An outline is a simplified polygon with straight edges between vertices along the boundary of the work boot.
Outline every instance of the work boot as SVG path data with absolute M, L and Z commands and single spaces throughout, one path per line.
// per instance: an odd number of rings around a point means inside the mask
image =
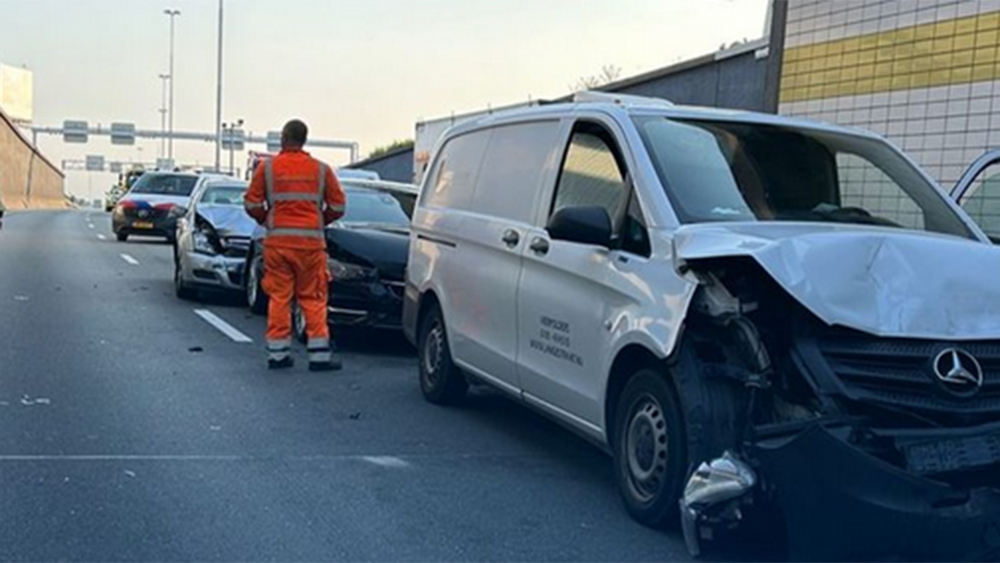
M 310 339 L 307 347 L 309 359 L 309 370 L 314 372 L 333 371 L 337 371 L 342 369 L 342 363 L 339 357 L 335 353 L 333 344 L 327 339 Z
M 294 367 L 294 361 L 291 356 L 287 356 L 279 360 L 272 359 L 268 359 L 268 369 L 273 370 L 288 369 Z

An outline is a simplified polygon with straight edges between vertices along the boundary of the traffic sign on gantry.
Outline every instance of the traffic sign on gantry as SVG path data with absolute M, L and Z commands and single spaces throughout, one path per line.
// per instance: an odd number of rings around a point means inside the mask
M 65 143 L 88 143 L 88 133 L 89 125 L 87 121 L 75 120 L 67 120 L 63 122 L 63 138 Z
M 86 155 L 85 168 L 88 171 L 103 171 L 105 162 L 103 155 Z
M 111 143 L 117 145 L 134 145 L 136 138 L 136 129 L 134 123 L 111 123 Z

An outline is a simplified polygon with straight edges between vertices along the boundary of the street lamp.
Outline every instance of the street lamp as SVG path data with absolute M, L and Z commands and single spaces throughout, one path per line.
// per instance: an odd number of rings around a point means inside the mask
M 220 156 L 222 136 L 222 132 L 221 128 L 222 124 L 222 82 L 223 60 L 223 0 L 219 0 L 218 4 L 217 65 L 216 106 L 216 116 L 215 121 L 216 125 L 215 162 L 215 169 L 218 171 L 221 167 Z
M 169 101 L 169 124 L 168 155 L 169 160 L 173 158 L 173 135 L 174 113 L 174 41 L 175 17 L 181 14 L 180 10 L 172 9 L 164 9 L 164 14 L 168 16 L 170 20 L 170 38 L 169 71 L 168 73 L 170 82 Z
M 244 119 L 238 119 L 237 121 L 229 124 L 221 123 L 221 128 L 225 133 L 225 137 L 228 141 L 229 147 L 229 175 L 235 176 L 234 160 L 235 142 L 234 131 L 244 125 Z
M 166 99 L 167 95 L 167 82 L 170 78 L 170 74 L 159 74 L 158 76 L 162 83 L 161 94 L 161 105 L 159 111 L 161 115 L 161 143 L 160 158 L 166 158 L 166 131 L 167 103 Z

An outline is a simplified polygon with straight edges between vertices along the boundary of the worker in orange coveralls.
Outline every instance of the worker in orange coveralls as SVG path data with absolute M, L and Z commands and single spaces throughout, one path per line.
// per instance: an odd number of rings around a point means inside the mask
M 310 371 L 328 371 L 340 369 L 342 364 L 332 349 L 327 321 L 328 277 L 325 226 L 341 217 L 345 210 L 345 195 L 332 169 L 303 150 L 308 134 L 307 126 L 301 120 L 291 120 L 282 129 L 280 153 L 257 167 L 245 198 L 245 208 L 248 214 L 267 229 L 264 241 L 264 272 L 263 287 L 269 297 L 267 335 L 268 367 L 272 369 L 291 368 L 294 363 L 290 352 L 292 336 L 291 305 L 294 296 L 305 317 Z

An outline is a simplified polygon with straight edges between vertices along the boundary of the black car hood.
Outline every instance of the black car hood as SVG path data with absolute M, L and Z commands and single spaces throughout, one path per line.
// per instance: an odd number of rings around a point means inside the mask
M 329 256 L 343 262 L 377 268 L 382 279 L 403 280 L 408 256 L 409 234 L 406 228 L 366 226 L 339 226 L 326 229 L 327 248 Z
M 257 226 L 256 222 L 246 213 L 242 207 L 223 205 L 198 205 L 197 214 L 210 224 L 221 237 L 250 237 Z

